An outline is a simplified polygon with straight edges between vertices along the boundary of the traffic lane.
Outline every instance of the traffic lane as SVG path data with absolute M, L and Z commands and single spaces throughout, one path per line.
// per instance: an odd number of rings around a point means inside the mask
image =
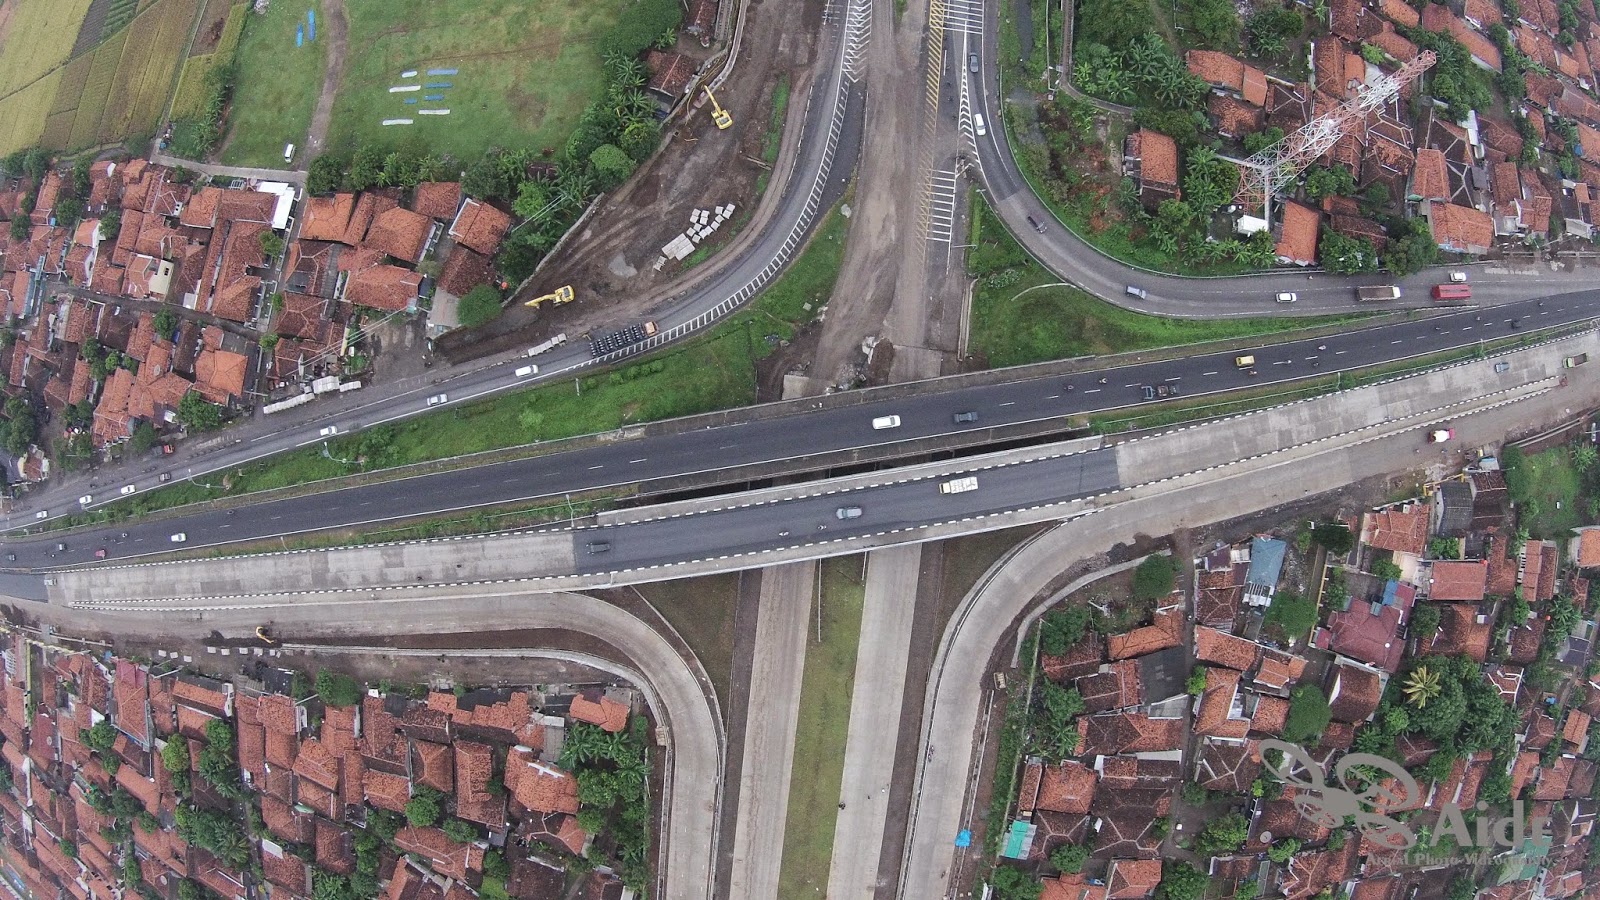
M 574 558 L 581 574 L 630 569 L 805 545 L 1015 510 L 1108 492 L 1118 487 L 1115 451 L 1099 450 L 976 471 L 977 490 L 945 495 L 939 487 L 952 476 L 876 486 L 814 496 L 720 509 L 672 518 L 583 529 L 574 534 Z M 858 517 L 840 518 L 840 510 L 861 510 Z
M 39 568 L 91 563 L 100 546 L 114 559 L 172 550 L 169 535 L 184 531 L 192 548 L 538 498 L 870 446 L 1146 404 L 1143 387 L 1164 385 L 1184 396 L 1290 381 L 1515 334 L 1508 323 L 1516 318 L 1527 328 L 1583 319 L 1595 313 L 1600 291 L 1591 290 L 1581 297 L 1516 304 L 1491 313 L 1471 311 L 1341 335 L 1066 376 L 1038 378 L 812 412 L 606 444 L 590 448 L 253 505 L 233 511 L 210 511 L 151 524 L 129 523 L 58 538 L 47 535 L 3 544 L 19 557 L 11 566 Z M 873 418 L 899 415 L 899 427 L 874 430 Z M 1239 354 L 1256 356 L 1255 376 L 1234 364 Z M 956 413 L 978 412 L 977 423 L 955 423 Z M 57 539 L 68 542 L 66 553 L 53 550 Z

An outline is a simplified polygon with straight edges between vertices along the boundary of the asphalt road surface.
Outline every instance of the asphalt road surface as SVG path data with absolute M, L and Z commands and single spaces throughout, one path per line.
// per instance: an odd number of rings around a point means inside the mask
M 939 479 L 924 479 L 758 504 L 734 506 L 695 514 L 691 525 L 685 518 L 670 518 L 585 529 L 577 533 L 576 561 L 579 573 L 633 569 L 870 535 L 929 524 L 985 515 L 1100 494 L 1119 488 L 1115 451 L 1103 450 L 1045 459 L 977 474 L 979 489 L 958 493 L 942 493 Z
M 1370 365 L 1586 319 L 1600 313 L 1600 289 L 1384 326 L 1335 337 L 1287 342 L 1255 350 L 1254 376 L 1235 366 L 1234 352 L 1142 364 L 1070 377 L 1021 380 L 742 423 L 681 434 L 653 436 L 537 458 L 440 473 L 228 510 L 205 511 L 152 522 L 138 521 L 75 532 L 69 536 L 44 535 L 1 541 L 5 569 L 43 569 L 94 563 L 96 550 L 104 548 L 108 559 L 126 559 L 175 549 L 170 536 L 183 533 L 189 549 L 528 499 L 558 497 L 564 493 L 671 478 L 693 473 L 930 437 L 960 431 L 1143 405 L 1145 386 L 1175 388 L 1181 397 L 1253 387 Z M 862 533 L 896 527 L 902 512 L 875 507 L 850 524 L 829 520 L 833 507 L 806 507 L 787 521 L 773 520 L 773 532 L 811 530 L 819 534 Z M 591 568 L 621 568 L 618 561 L 649 564 L 664 557 L 655 539 L 614 547 L 604 565 L 592 560 Z M 714 556 L 755 544 L 755 538 L 735 532 L 724 534 L 725 546 L 704 538 L 695 545 Z M 900 427 L 874 430 L 873 418 L 898 414 Z M 978 411 L 976 423 L 954 423 L 954 413 Z

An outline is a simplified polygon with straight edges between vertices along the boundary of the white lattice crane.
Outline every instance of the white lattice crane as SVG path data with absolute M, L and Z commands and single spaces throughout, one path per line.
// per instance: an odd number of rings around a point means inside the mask
M 1424 51 L 1391 74 L 1383 74 L 1358 88 L 1356 96 L 1329 112 L 1314 119 L 1276 143 L 1258 152 L 1245 161 L 1235 202 L 1247 210 L 1261 207 L 1263 219 L 1271 220 L 1269 205 L 1272 199 L 1326 153 L 1346 134 L 1365 126 L 1369 115 L 1380 109 L 1406 85 L 1435 63 L 1437 57 L 1433 51 Z

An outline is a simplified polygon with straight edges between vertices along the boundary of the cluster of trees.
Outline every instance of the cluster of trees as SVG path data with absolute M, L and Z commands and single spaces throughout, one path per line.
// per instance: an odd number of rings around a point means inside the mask
M 1283 732 L 1284 740 L 1291 743 L 1305 743 L 1320 737 L 1331 719 L 1331 711 L 1325 694 L 1316 684 L 1305 683 L 1294 688 L 1290 696 L 1290 706 Z
M 194 160 L 204 160 L 216 146 L 222 134 L 224 114 L 236 84 L 237 65 L 230 63 L 207 70 L 205 86 L 206 96 L 204 109 L 198 116 L 175 122 L 170 150 L 173 155 Z
M 1435 263 L 1439 254 L 1439 248 L 1432 235 L 1426 220 L 1420 217 L 1390 222 L 1388 228 L 1389 238 L 1384 257 L 1386 268 L 1398 278 L 1413 274 Z
M 235 756 L 235 741 L 233 727 L 226 721 L 214 720 L 207 723 L 205 730 L 207 741 L 195 765 L 202 776 L 221 794 L 235 800 L 248 800 L 249 793 L 242 784 L 241 775 Z
M 1170 594 L 1174 588 L 1177 569 L 1177 565 L 1170 555 L 1155 554 L 1146 558 L 1135 570 L 1133 581 L 1133 595 L 1136 600 L 1157 600 Z
M 1082 605 L 1074 605 L 1045 613 L 1040 622 L 1039 639 L 1041 653 L 1051 656 L 1063 656 L 1079 643 L 1084 636 L 1098 621 L 1097 613 Z
M 1039 689 L 1034 695 L 1028 734 L 1028 751 L 1052 764 L 1070 758 L 1077 750 L 1079 738 L 1075 723 L 1077 715 L 1084 711 L 1085 703 L 1077 690 L 1065 688 L 1047 679 L 1040 682 Z
M 1074 75 L 1080 87 L 1087 92 L 1115 102 L 1173 110 L 1192 111 L 1200 108 L 1209 89 L 1205 81 L 1189 72 L 1185 63 L 1154 33 L 1145 32 L 1120 49 L 1094 42 L 1084 44 L 1078 54 L 1074 69 Z
M 234 868 L 243 868 L 250 862 L 251 839 L 234 816 L 181 803 L 175 813 L 178 834 L 187 842 L 202 847 Z
M 1245 24 L 1246 37 L 1252 54 L 1265 57 L 1281 57 L 1289 48 L 1290 42 L 1298 38 L 1304 31 L 1305 22 L 1297 8 L 1289 8 L 1276 4 L 1266 4 L 1258 7 L 1249 17 Z
M 325 669 L 318 673 L 315 680 L 315 691 L 325 706 L 342 707 L 353 706 L 360 702 L 363 695 L 362 686 L 352 677 Z
M 1185 4 L 1184 13 L 1188 29 L 1199 38 L 1199 43 L 1208 48 L 1232 52 L 1238 47 L 1240 33 L 1240 19 L 1234 3 L 1229 0 L 1190 0 Z
M 218 429 L 224 424 L 223 407 L 206 401 L 197 391 L 190 391 L 181 399 L 177 413 L 178 420 L 185 428 L 196 431 L 209 431 Z
M 651 766 L 648 755 L 649 722 L 643 717 L 635 717 L 626 732 L 612 733 L 585 723 L 576 723 L 568 733 L 559 762 L 561 767 L 572 772 L 578 781 L 580 809 L 577 823 L 590 834 L 609 831 L 616 848 L 618 877 L 641 893 L 650 879 L 648 863 L 650 807 L 647 788 Z
M 1464 120 L 1470 110 L 1489 108 L 1493 102 L 1493 94 L 1488 75 L 1475 64 L 1465 47 L 1448 34 L 1401 26 L 1400 33 L 1420 48 L 1434 51 L 1439 59 L 1425 76 L 1429 94 L 1447 105 L 1456 120 Z
M 1283 590 L 1275 593 L 1264 617 L 1265 624 L 1281 629 L 1284 635 L 1290 638 L 1297 639 L 1305 635 L 1317 623 L 1317 605 L 1309 598 L 1294 591 Z
M 502 299 L 499 291 L 492 285 L 485 284 L 475 287 L 460 299 L 458 306 L 458 318 L 462 327 L 472 328 L 491 321 L 499 316 L 503 310 Z
M 415 827 L 428 827 L 436 824 L 443 815 L 446 798 L 444 794 L 430 787 L 424 786 L 415 786 L 412 797 L 405 807 L 406 822 Z
M 419 150 L 416 146 L 408 145 L 387 151 L 375 145 L 362 143 L 351 153 L 328 152 L 314 159 L 308 169 L 308 193 L 319 194 L 338 190 L 361 191 L 376 187 L 400 187 L 408 190 L 425 181 L 440 180 L 450 171 L 450 160 Z
M 1194 847 L 1195 852 L 1203 856 L 1212 856 L 1230 854 L 1242 848 L 1249 836 L 1250 822 L 1246 817 L 1237 812 L 1230 812 L 1218 818 L 1212 819 L 1196 839 Z
M 23 177 L 32 182 L 32 188 L 19 201 L 18 213 L 10 220 L 10 237 L 14 240 L 22 240 L 26 238 L 31 227 L 29 216 L 35 207 L 37 187 L 48 172 L 53 158 L 48 151 L 38 147 L 14 152 L 0 161 L 0 169 L 9 177 Z
M 6 418 L 0 425 L 0 443 L 12 457 L 22 457 L 37 439 L 38 429 L 32 405 L 25 395 L 8 399 L 3 408 Z

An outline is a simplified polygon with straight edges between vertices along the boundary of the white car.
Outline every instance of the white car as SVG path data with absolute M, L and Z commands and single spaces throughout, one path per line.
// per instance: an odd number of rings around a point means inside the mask
M 448 398 L 447 394 L 441 393 L 428 398 L 427 401 L 427 406 L 432 406 L 441 404 L 447 402 Z
M 961 493 L 976 490 L 978 486 L 977 478 L 973 475 L 949 480 L 940 484 L 941 493 L 950 494 Z
M 40 510 L 34 515 L 35 519 L 44 519 L 48 518 L 49 514 L 49 510 Z
M 1467 282 L 1468 278 L 1467 272 L 1463 271 L 1452 271 L 1449 275 L 1449 282 L 1459 284 Z
M 171 535 L 169 540 L 173 543 L 185 543 L 187 539 L 186 533 L 181 532 Z
M 119 489 L 119 494 L 124 496 L 132 494 L 136 492 L 136 487 L 131 484 L 130 485 L 126 485 Z
M 901 424 L 901 418 L 897 415 L 888 415 L 874 418 L 872 421 L 872 429 L 879 430 L 898 428 Z
M 514 373 L 516 378 L 525 378 L 537 374 L 538 370 L 537 366 L 530 365 L 517 368 Z
M 338 432 L 337 426 L 328 426 L 321 429 L 319 433 L 320 437 L 327 437 L 336 435 Z
M 1293 303 L 1297 301 L 1297 293 L 1293 292 L 1280 292 L 1276 294 L 1276 302 L 1281 303 Z
M 92 503 L 93 499 L 92 495 L 84 495 L 79 498 L 79 504 L 86 506 Z

